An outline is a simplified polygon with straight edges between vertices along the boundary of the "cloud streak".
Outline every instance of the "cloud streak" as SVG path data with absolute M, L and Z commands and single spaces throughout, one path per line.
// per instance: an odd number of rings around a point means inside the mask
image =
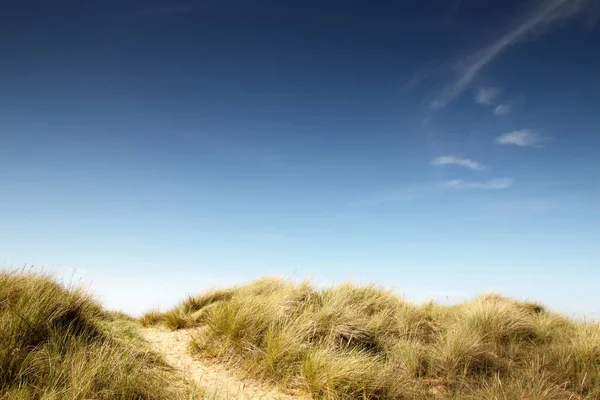
M 502 145 L 514 145 L 524 147 L 541 147 L 547 139 L 540 135 L 527 129 L 518 130 L 506 133 L 499 136 L 495 139 L 495 142 Z
M 498 87 L 489 87 L 487 88 L 480 88 L 476 91 L 474 99 L 477 104 L 484 105 L 493 105 L 496 98 L 501 94 L 502 90 Z
M 447 186 L 456 189 L 476 189 L 495 190 L 506 189 L 512 186 L 513 180 L 509 178 L 499 178 L 493 180 L 477 182 L 470 181 L 466 181 L 459 179 L 451 180 L 445 183 Z
M 421 202 L 434 199 L 439 199 L 446 194 L 454 190 L 467 189 L 496 190 L 507 189 L 513 185 L 513 180 L 509 178 L 498 178 L 486 181 L 465 181 L 460 179 L 456 179 L 444 182 L 426 182 L 419 185 L 412 186 L 376 193 L 360 200 L 347 203 L 347 206 L 353 207 L 374 206 L 379 206 L 397 203 L 408 203 L 417 201 Z
M 553 23 L 573 16 L 581 12 L 587 4 L 592 4 L 592 0 L 551 0 L 541 2 L 535 10 L 514 27 L 486 47 L 467 57 L 455 66 L 456 76 L 453 82 L 446 87 L 430 104 L 431 108 L 443 108 L 451 102 L 469 86 L 478 73 L 509 47 L 518 43 L 534 33 L 538 33 L 542 29 L 547 28 Z
M 454 165 L 467 168 L 473 170 L 480 170 L 484 169 L 484 166 L 477 162 L 469 159 L 465 159 L 456 157 L 451 155 L 446 155 L 438 157 L 431 161 L 431 164 L 437 166 Z
M 506 104 L 501 104 L 497 106 L 496 106 L 493 111 L 494 115 L 499 116 L 503 116 L 509 113 L 512 109 L 512 107 L 510 105 Z

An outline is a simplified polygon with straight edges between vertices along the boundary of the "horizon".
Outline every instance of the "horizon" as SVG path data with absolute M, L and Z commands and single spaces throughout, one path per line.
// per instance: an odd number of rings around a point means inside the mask
M 318 290 L 330 289 L 346 284 L 350 284 L 356 287 L 374 286 L 379 289 L 388 290 L 403 300 L 416 305 L 422 305 L 433 302 L 442 306 L 452 306 L 469 302 L 486 295 L 499 295 L 512 300 L 539 304 L 550 312 L 562 314 L 570 319 L 582 321 L 596 321 L 599 317 L 598 312 L 583 312 L 577 309 L 567 310 L 545 303 L 525 294 L 511 294 L 496 287 L 476 292 L 452 291 L 435 291 L 423 292 L 422 286 L 406 286 L 408 292 L 403 292 L 400 288 L 369 280 L 344 279 L 337 281 L 320 281 L 311 276 L 300 277 L 273 274 L 243 278 L 232 276 L 230 281 L 217 281 L 192 273 L 183 281 L 165 278 L 160 280 L 144 279 L 141 287 L 136 287 L 141 278 L 129 277 L 125 279 L 121 277 L 99 275 L 93 278 L 86 270 L 68 268 L 50 268 L 27 265 L 17 268 L 13 266 L 0 265 L 0 271 L 19 272 L 31 272 L 50 276 L 66 288 L 81 289 L 109 311 L 123 312 L 132 317 L 139 318 L 150 312 L 166 312 L 180 305 L 190 298 L 214 290 L 242 287 L 264 279 L 275 279 L 293 283 L 298 285 L 307 282 Z
M 319 286 L 348 281 L 379 284 L 418 302 L 429 298 L 451 303 L 492 291 L 512 297 L 539 301 L 555 311 L 593 317 L 600 315 L 600 178 L 600 52 L 600 3 L 589 0 L 565 0 L 490 2 L 429 0 L 418 3 L 307 2 L 295 3 L 225 1 L 210 5 L 198 1 L 52 2 L 34 0 L 6 5 L 0 18 L 2 89 L 0 93 L 0 268 L 34 265 L 86 283 L 108 307 L 136 314 L 158 307 L 167 309 L 191 293 L 274 275 L 297 279 L 312 277 Z

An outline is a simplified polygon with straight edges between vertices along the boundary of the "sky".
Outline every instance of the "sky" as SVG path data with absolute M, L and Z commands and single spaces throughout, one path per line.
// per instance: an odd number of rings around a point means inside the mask
M 56 273 L 60 279 L 87 285 L 106 306 L 137 314 L 155 307 L 168 308 L 190 293 L 273 275 L 297 279 L 311 278 L 318 286 L 350 281 L 391 287 L 410 299 L 456 302 L 490 291 L 541 302 L 558 311 L 587 316 L 600 315 L 600 81 L 600 3 L 595 0 L 551 0 L 295 1 L 63 1 L 24 0 L 3 4 L 0 21 L 0 263 L 5 269 L 31 265 Z

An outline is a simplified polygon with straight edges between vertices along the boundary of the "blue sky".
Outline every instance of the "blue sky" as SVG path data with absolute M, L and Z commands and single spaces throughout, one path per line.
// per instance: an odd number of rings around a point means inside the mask
M 168 307 L 188 293 L 274 274 L 296 278 L 311 277 L 320 285 L 350 280 L 393 287 L 413 300 L 457 301 L 490 290 L 541 301 L 560 311 L 589 315 L 600 312 L 597 285 L 600 280 L 600 53 L 599 4 L 592 0 L 477 1 L 473 0 L 280 2 L 272 1 L 139 1 L 28 1 L 4 5 L 0 18 L 0 262 L 6 267 L 33 264 L 88 283 L 107 305 L 134 313 L 157 306 Z

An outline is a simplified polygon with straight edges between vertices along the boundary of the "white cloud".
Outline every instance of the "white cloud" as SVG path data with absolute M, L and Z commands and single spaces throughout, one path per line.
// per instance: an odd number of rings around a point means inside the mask
M 447 155 L 445 156 L 441 156 L 433 160 L 432 160 L 431 164 L 436 166 L 449 165 L 455 165 L 467 168 L 474 170 L 480 170 L 484 168 L 484 166 L 477 162 L 469 159 L 465 159 L 456 157 L 451 155 Z
M 494 104 L 495 99 L 501 94 L 502 90 L 498 87 L 489 87 L 485 88 L 480 88 L 476 91 L 474 99 L 476 103 L 483 105 L 490 105 Z
M 542 136 L 538 134 L 527 129 L 520 130 L 509 132 L 501 135 L 495 139 L 496 142 L 503 145 L 515 145 L 525 147 L 541 147 L 542 143 L 547 139 Z
M 442 108 L 451 102 L 469 86 L 478 73 L 497 57 L 507 48 L 525 39 L 533 33 L 539 34 L 541 29 L 548 28 L 552 23 L 572 16 L 582 11 L 585 5 L 593 4 L 593 0 L 549 0 L 551 1 L 540 2 L 539 6 L 516 26 L 506 32 L 500 37 L 484 48 L 460 61 L 454 66 L 457 72 L 454 81 L 438 94 L 430 106 L 434 108 Z
M 453 180 L 446 182 L 446 185 L 452 188 L 461 189 L 488 189 L 493 190 L 502 189 L 506 189 L 512 186 L 513 180 L 509 178 L 500 178 L 487 181 L 479 182 L 465 181 L 458 179 Z
M 493 113 L 497 116 L 502 116 L 507 114 L 511 111 L 512 107 L 510 105 L 506 104 L 500 104 L 494 108 Z

